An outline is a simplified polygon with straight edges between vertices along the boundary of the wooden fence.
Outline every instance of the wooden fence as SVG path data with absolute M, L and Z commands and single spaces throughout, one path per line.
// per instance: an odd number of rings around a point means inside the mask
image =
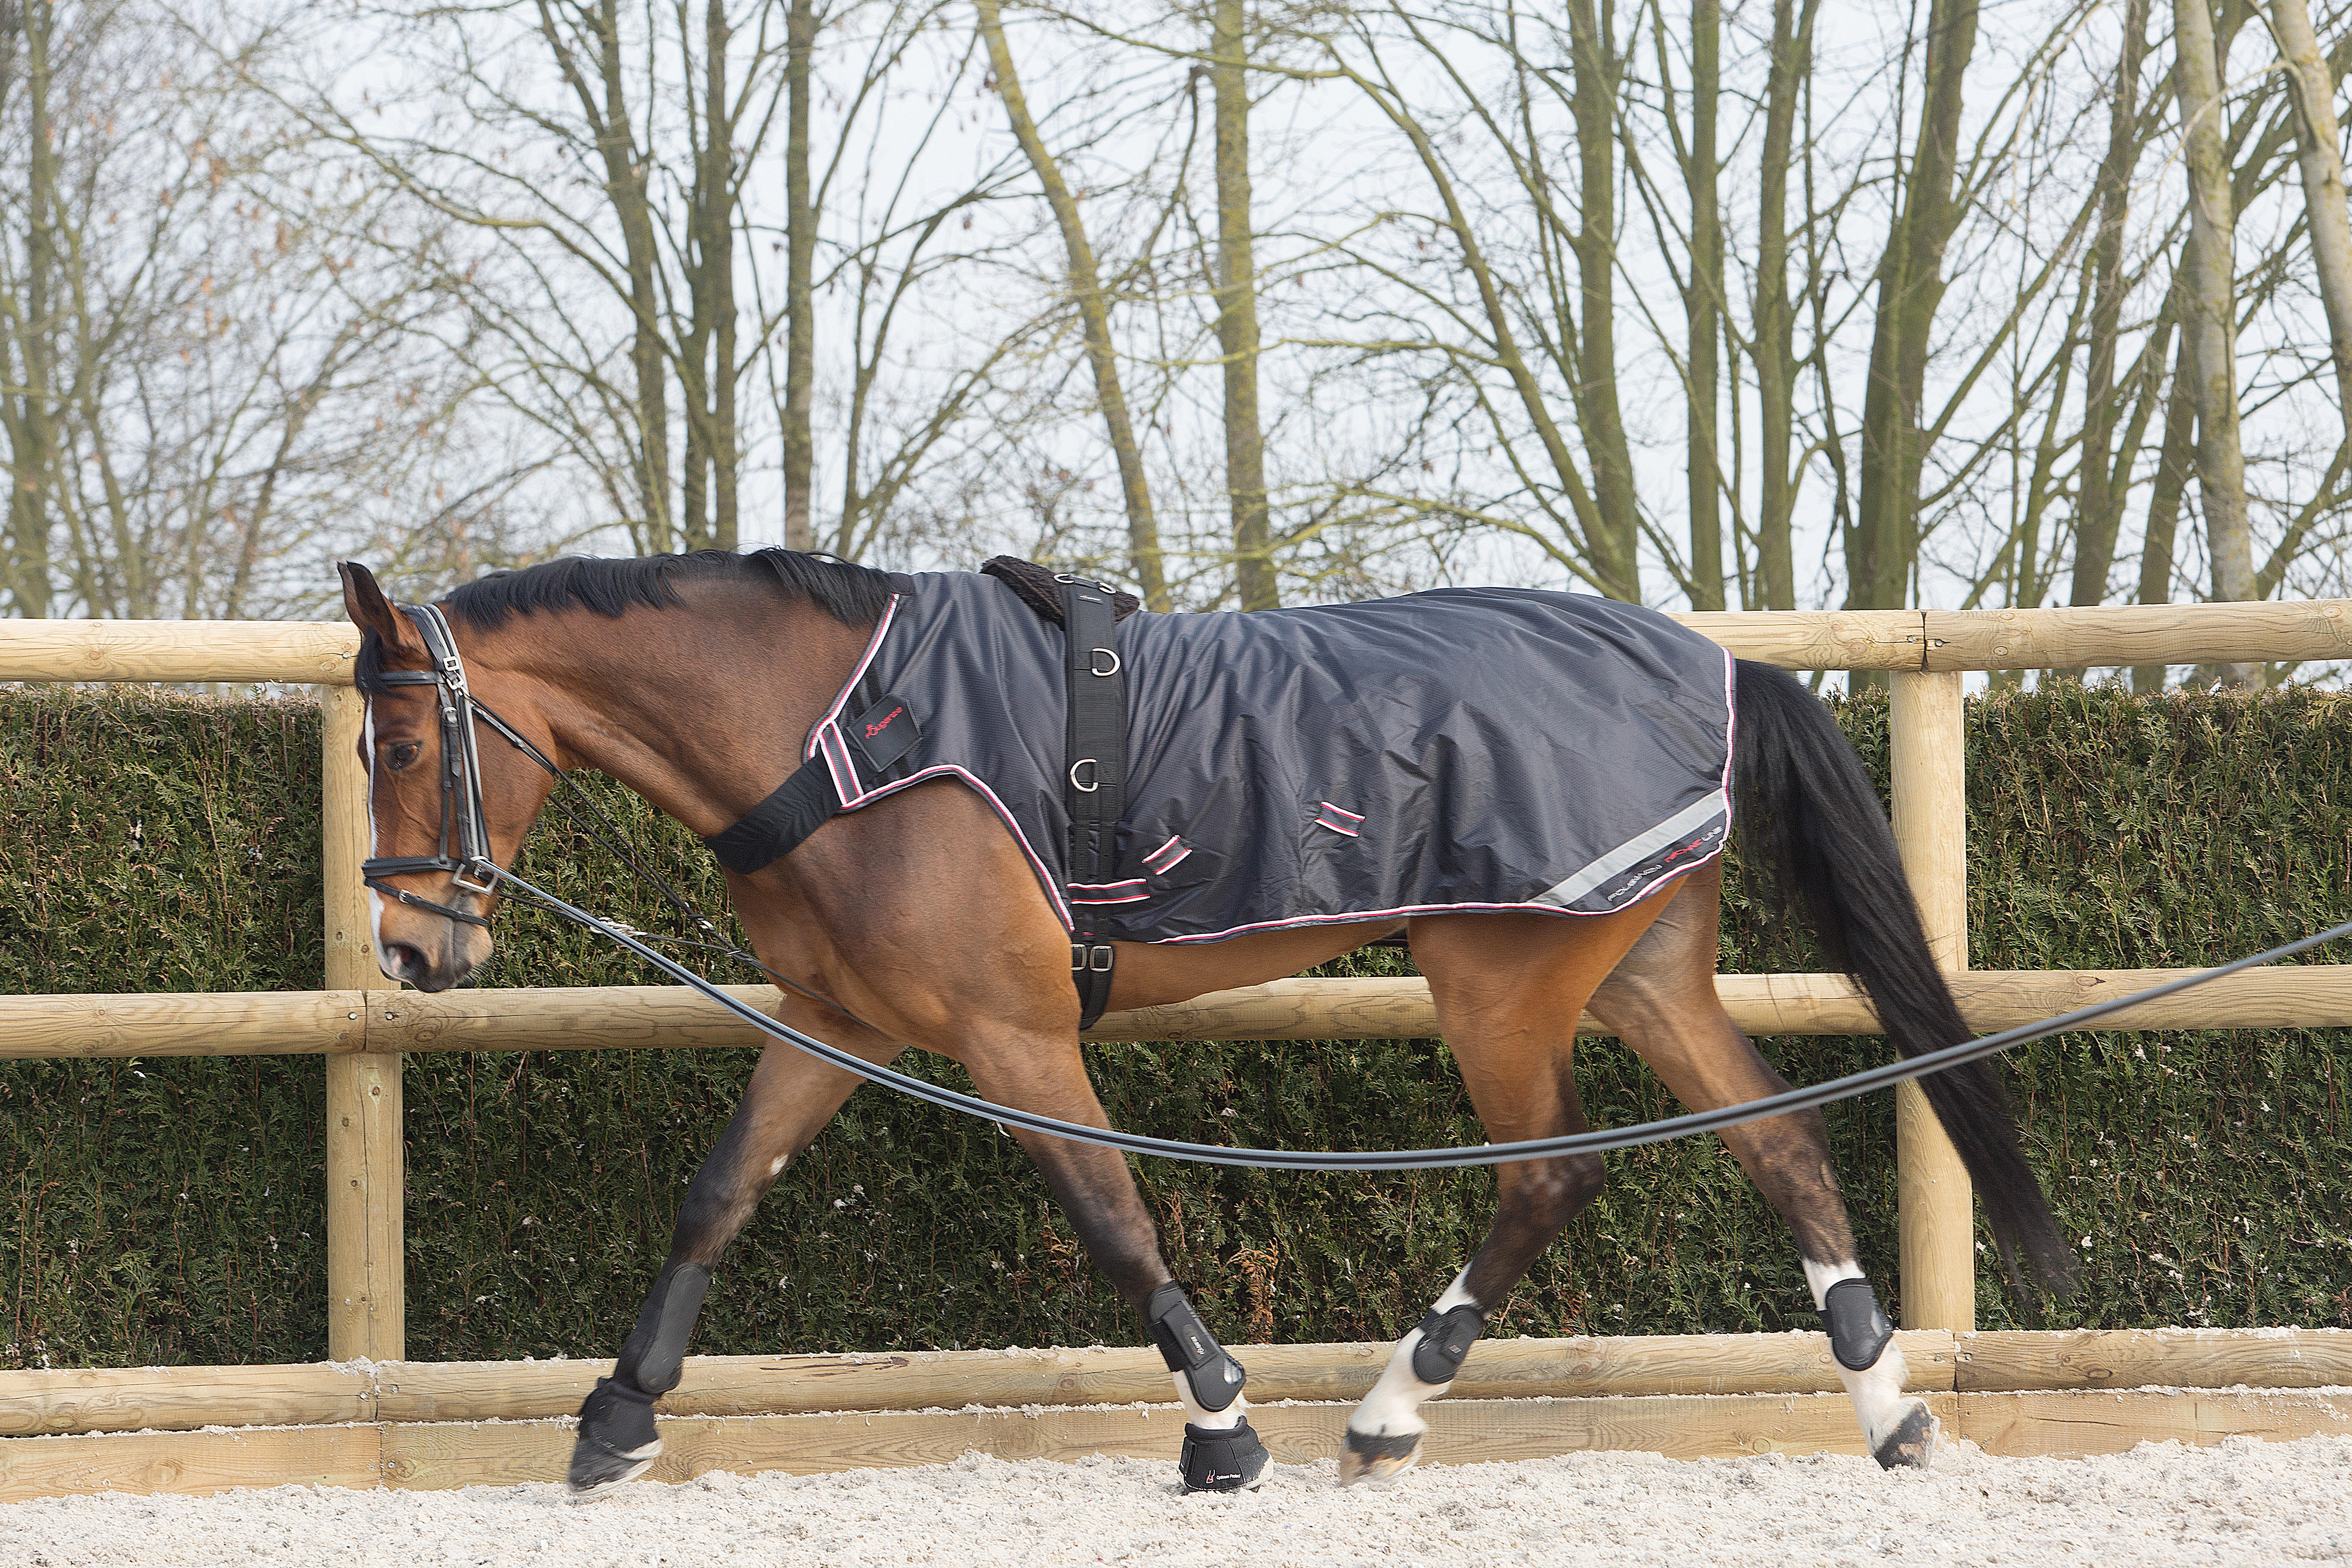
M 342 624 L 0 621 L 0 681 L 302 682 L 320 688 L 327 989 L 315 993 L 0 996 L 0 1058 L 316 1054 L 326 1058 L 330 1357 L 404 1361 L 402 1056 L 409 1051 L 733 1047 L 761 1043 L 756 1032 L 678 987 L 470 990 L 433 996 L 390 988 L 375 964 L 359 865 L 366 854 L 365 780 L 356 756 L 362 709 L 350 682 L 358 634 Z M 1741 656 L 1792 668 L 1891 671 L 1894 826 L 1933 947 L 1975 1026 L 2022 1023 L 2161 981 L 2179 971 L 1967 973 L 1962 671 L 2352 658 L 2352 603 L 2332 601 L 2056 610 L 1705 613 L 1676 617 Z M 1412 1037 L 1435 1033 L 1426 984 L 1417 980 L 1289 981 L 1104 1018 L 1090 1039 Z M 1914 1085 L 1898 1089 L 1901 1292 L 1906 1329 L 1964 1334 L 1974 1330 L 1973 1205 L 1966 1174 Z M 2113 1029 L 2352 1026 L 2352 970 L 2306 966 L 2242 974 L 2106 1021 Z M 1750 1034 L 1870 1033 L 1876 1020 L 1843 979 L 1819 974 L 1722 975 L 1718 985 L 1735 1021 Z M 740 987 L 739 995 L 773 998 L 767 987 Z

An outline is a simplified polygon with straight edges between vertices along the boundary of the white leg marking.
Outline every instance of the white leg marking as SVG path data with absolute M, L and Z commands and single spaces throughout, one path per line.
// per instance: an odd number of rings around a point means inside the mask
M 1872 1367 L 1856 1373 L 1837 1363 L 1838 1373 L 1852 1401 L 1865 1439 L 1874 1452 L 1892 1436 L 1915 1405 L 1924 1408 L 1924 1402 L 1902 1393 L 1908 1367 L 1899 1345 L 1891 1341 Z M 1865 1278 L 1855 1260 L 1826 1265 L 1806 1259 L 1802 1265 L 1818 1310 L 1824 1303 L 1829 1288 L 1843 1280 Z
M 1413 1371 L 1412 1354 L 1423 1340 L 1418 1325 L 1400 1339 L 1380 1380 L 1351 1414 L 1347 1423 L 1348 1430 L 1368 1436 L 1407 1436 L 1426 1431 L 1426 1423 L 1418 1414 L 1419 1404 L 1444 1394 L 1450 1385 L 1424 1384 Z M 1475 1303 L 1465 1287 L 1466 1267 L 1433 1306 L 1437 1312 Z
M 1185 1410 L 1188 1423 L 1203 1430 L 1229 1430 L 1242 1425 L 1248 1405 L 1245 1394 L 1236 1394 L 1233 1403 L 1223 1411 L 1211 1412 L 1202 1407 L 1194 1396 L 1188 1374 L 1181 1370 L 1171 1373 L 1171 1378 Z
M 772 1162 L 768 1173 L 772 1179 L 779 1174 L 784 1170 L 789 1159 L 785 1156 L 778 1156 Z

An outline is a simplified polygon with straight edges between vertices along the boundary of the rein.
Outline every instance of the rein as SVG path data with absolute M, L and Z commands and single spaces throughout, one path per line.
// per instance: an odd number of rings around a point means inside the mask
M 380 878 L 424 870 L 448 871 L 461 891 L 487 896 L 508 889 L 536 907 L 604 936 L 772 1037 L 866 1079 L 935 1106 L 1010 1127 L 1133 1154 L 1239 1167 L 1313 1171 L 1404 1171 L 1456 1168 L 1617 1152 L 1707 1132 L 1853 1098 L 1993 1056 L 2050 1035 L 2081 1028 L 2124 1010 L 2352 936 L 2352 920 L 2263 952 L 2061 1015 L 1764 1099 L 1617 1129 L 1496 1144 L 1393 1151 L 1313 1152 L 1201 1144 L 1074 1123 L 951 1090 L 864 1059 L 759 1011 L 650 945 L 659 941 L 716 951 L 747 963 L 800 994 L 866 1027 L 852 1013 L 729 942 L 653 937 L 587 912 L 494 863 L 490 858 L 472 718 L 483 720 L 604 817 L 591 797 L 524 737 L 471 694 L 446 620 L 436 606 L 403 606 L 424 633 L 435 668 L 382 674 L 383 684 L 437 686 L 445 752 L 440 850 L 435 856 L 369 859 L 362 868 L 366 885 L 404 903 L 485 928 L 489 921 L 383 885 Z M 718 929 L 631 850 L 585 825 L 559 795 L 565 814 L 655 883 L 669 903 L 714 940 Z

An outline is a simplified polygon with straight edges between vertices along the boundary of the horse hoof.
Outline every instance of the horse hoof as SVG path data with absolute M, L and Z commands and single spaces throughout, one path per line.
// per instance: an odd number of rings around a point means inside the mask
M 1384 1479 L 1402 1474 L 1418 1462 L 1423 1433 L 1412 1433 L 1386 1436 L 1365 1434 L 1349 1429 L 1339 1462 L 1339 1480 L 1346 1487 L 1360 1481 Z
M 1231 1429 L 1207 1429 L 1187 1423 L 1180 1461 L 1185 1494 L 1204 1491 L 1229 1493 L 1258 1486 L 1270 1457 L 1245 1418 Z
M 1926 1468 L 1929 1465 L 1940 1434 L 1940 1423 L 1924 1402 L 1915 1400 L 1901 1423 L 1875 1449 L 1874 1456 L 1882 1468 Z
M 567 1478 L 569 1492 L 576 1499 L 610 1485 L 635 1479 L 648 1470 L 662 1448 L 653 1415 L 651 1399 L 630 1390 L 616 1390 L 612 1379 L 601 1379 L 580 1408 L 578 1432 Z

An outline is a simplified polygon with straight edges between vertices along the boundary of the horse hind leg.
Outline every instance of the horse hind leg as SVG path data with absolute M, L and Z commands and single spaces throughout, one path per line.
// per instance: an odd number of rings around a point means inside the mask
M 727 1246 L 741 1229 L 793 1156 L 811 1142 L 862 1079 L 781 1043 L 767 1048 L 736 1111 L 690 1183 L 674 1229 L 671 1249 L 608 1376 L 600 1380 L 582 1405 L 567 1485 L 575 1497 L 636 1477 L 649 1469 L 663 1447 L 654 1416 L 654 1404 L 680 1382 L 684 1355 L 714 1268 Z M 885 1065 L 899 1053 L 898 1044 L 831 1022 L 828 1031 L 865 1059 Z
M 1412 952 L 1431 984 L 1442 1033 L 1456 1058 L 1478 1115 L 1493 1141 L 1510 1142 L 1566 1134 L 1587 1129 L 1570 1069 L 1574 1023 L 1591 994 L 1673 895 L 1670 890 L 1619 914 L 1572 922 L 1544 916 L 1451 916 L 1415 920 L 1412 928 Z M 1393 1477 L 1418 1463 L 1428 1426 L 1419 1406 L 1446 1393 L 1490 1314 L 1566 1226 L 1601 1190 L 1605 1166 L 1597 1155 L 1507 1163 L 1498 1168 L 1496 1213 L 1478 1250 L 1417 1326 L 1400 1339 L 1379 1381 L 1349 1417 L 1339 1468 L 1342 1484 Z
M 1795 1237 L 1812 1298 L 1829 1332 L 1841 1380 L 1853 1402 L 1866 1444 L 1883 1468 L 1925 1468 L 1940 1436 L 1940 1425 L 1924 1400 L 1905 1392 L 1908 1367 L 1863 1269 L 1830 1156 L 1821 1111 L 1809 1110 L 1739 1124 L 1720 1136 Z M 1659 1075 L 1670 1091 L 1692 1111 L 1706 1110 L 1768 1097 L 1790 1087 L 1725 1015 L 1714 989 L 1717 910 L 1712 869 L 1706 887 L 1669 909 L 1593 996 L 1591 1010 Z

